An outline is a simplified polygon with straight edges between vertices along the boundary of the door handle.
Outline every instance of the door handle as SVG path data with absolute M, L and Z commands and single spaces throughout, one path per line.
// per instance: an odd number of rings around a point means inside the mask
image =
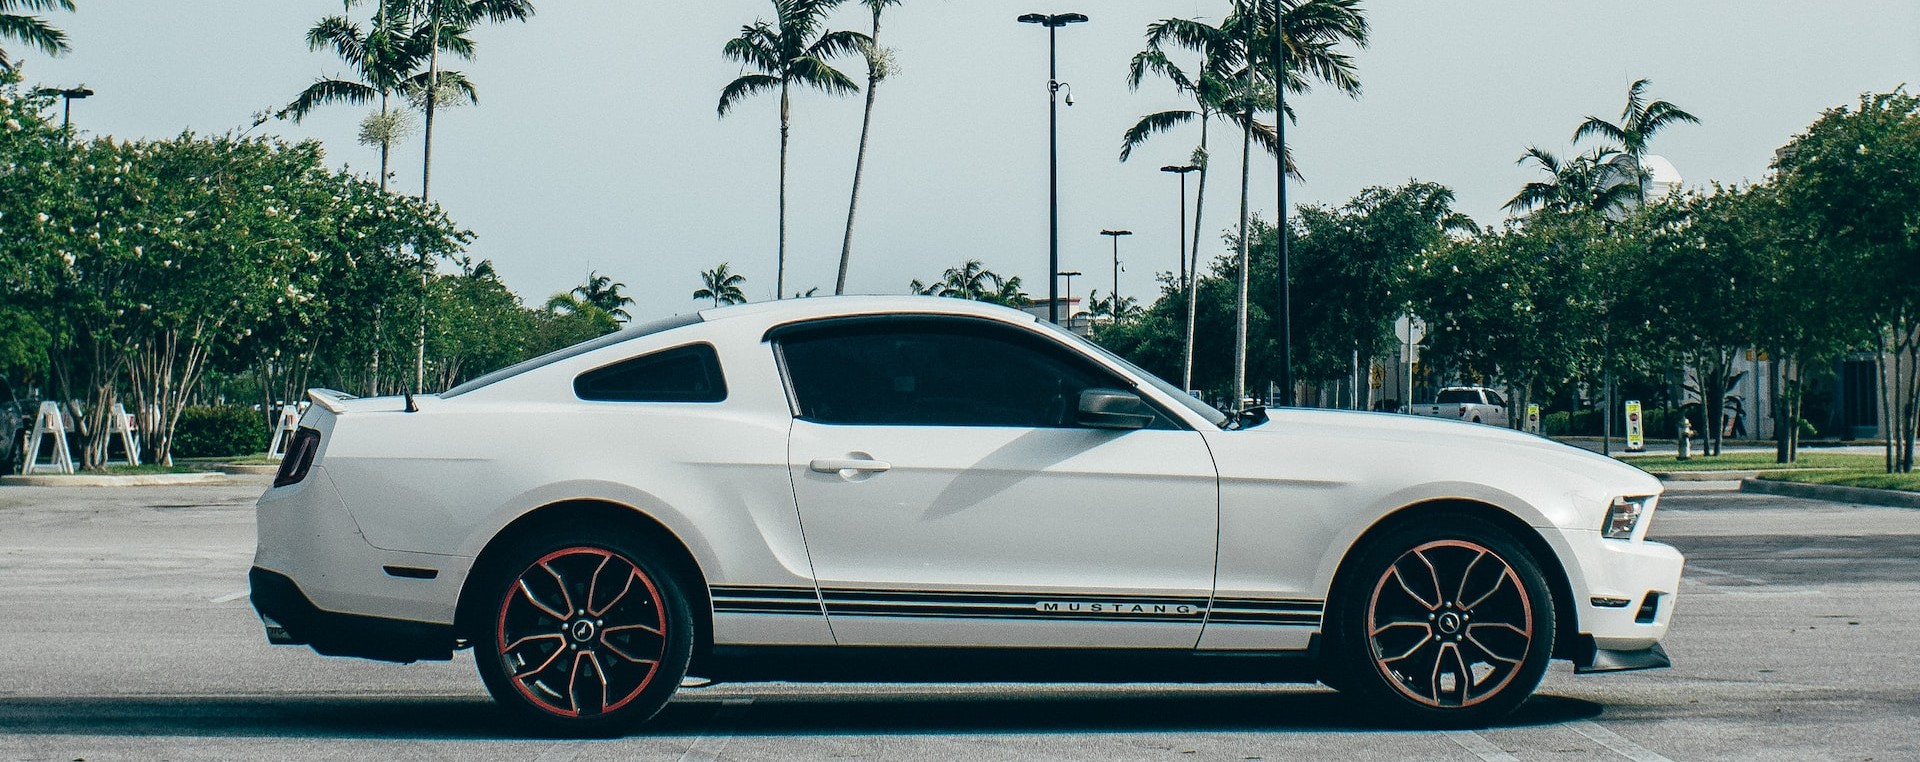
M 884 472 L 891 469 L 890 463 L 878 460 L 857 458 L 826 458 L 812 460 L 809 465 L 811 471 L 821 473 L 865 472 Z

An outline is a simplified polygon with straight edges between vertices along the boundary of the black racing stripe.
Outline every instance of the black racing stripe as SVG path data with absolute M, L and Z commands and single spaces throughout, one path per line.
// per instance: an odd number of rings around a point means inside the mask
M 1324 606 L 1324 601 L 1311 599 L 1261 599 L 1239 598 L 1217 598 L 1212 601 L 1214 609 L 1244 609 L 1306 611 L 1321 611 Z
M 1136 595 L 1108 595 L 1092 593 L 1016 592 L 949 592 L 832 588 L 824 588 L 821 594 L 829 601 L 896 602 L 918 604 L 998 604 L 1032 606 L 1041 602 L 1080 603 L 1104 603 L 1135 605 L 1185 605 L 1203 609 L 1209 599 L 1203 597 L 1140 596 Z
M 1216 612 L 1206 619 L 1206 624 L 1273 624 L 1273 626 L 1288 626 L 1312 628 L 1321 624 L 1321 616 L 1317 614 L 1269 614 L 1269 616 L 1246 616 L 1246 614 L 1220 614 Z
M 793 599 L 815 600 L 817 596 L 814 588 L 808 587 L 778 586 L 710 586 L 710 595 L 714 598 Z
M 1184 616 L 1152 615 L 1072 614 L 1032 611 L 1011 611 L 979 612 L 951 609 L 926 612 L 909 612 L 891 608 L 855 611 L 830 608 L 829 615 L 847 617 L 883 617 L 961 619 L 987 619 L 1059 622 L 1090 622 L 1185 623 L 1198 624 L 1200 620 L 1198 613 Z

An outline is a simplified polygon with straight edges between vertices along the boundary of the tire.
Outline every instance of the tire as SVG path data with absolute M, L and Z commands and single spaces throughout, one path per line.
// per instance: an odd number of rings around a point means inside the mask
M 685 675 L 694 642 L 689 604 L 665 552 L 643 538 L 621 535 L 598 535 L 573 530 L 541 532 L 517 541 L 477 570 L 471 629 L 478 670 L 493 699 L 530 730 L 543 735 L 604 736 L 630 731 L 657 713 L 671 697 Z
M 1363 706 L 1384 712 L 1386 721 L 1424 727 L 1483 726 L 1512 712 L 1534 692 L 1544 675 L 1556 640 L 1552 596 L 1538 562 L 1511 534 L 1481 519 L 1453 515 L 1420 520 L 1391 530 L 1359 550 L 1330 607 L 1327 631 L 1332 673 L 1326 682 L 1354 695 Z

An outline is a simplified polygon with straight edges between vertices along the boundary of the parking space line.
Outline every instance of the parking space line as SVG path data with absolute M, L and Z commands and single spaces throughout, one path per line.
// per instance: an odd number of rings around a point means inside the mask
M 1768 584 L 1766 581 L 1759 579 L 1716 569 L 1690 564 L 1684 570 L 1689 573 L 1696 572 L 1712 576 L 1740 581 L 1752 585 L 1760 586 Z
M 680 762 L 711 762 L 716 760 L 733 738 L 731 731 L 753 702 L 754 698 L 737 698 L 723 700 L 701 735 L 695 738 L 688 748 L 679 758 Z
M 1563 723 L 1569 729 L 1635 762 L 1673 762 L 1669 758 L 1647 749 L 1610 730 L 1590 721 L 1575 721 Z
M 231 602 L 250 595 L 248 590 L 241 590 L 229 594 L 209 599 L 210 602 L 220 604 Z
M 1485 737 L 1473 731 L 1446 731 L 1444 735 L 1458 745 L 1475 755 L 1484 762 L 1518 762 L 1518 758 L 1508 753 Z

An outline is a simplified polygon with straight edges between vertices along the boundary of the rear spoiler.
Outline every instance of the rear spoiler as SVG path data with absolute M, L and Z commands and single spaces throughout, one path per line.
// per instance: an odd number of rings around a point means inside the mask
M 346 413 L 346 408 L 338 403 L 358 398 L 353 395 L 336 390 L 315 388 L 308 390 L 308 396 L 311 401 L 336 415 Z

